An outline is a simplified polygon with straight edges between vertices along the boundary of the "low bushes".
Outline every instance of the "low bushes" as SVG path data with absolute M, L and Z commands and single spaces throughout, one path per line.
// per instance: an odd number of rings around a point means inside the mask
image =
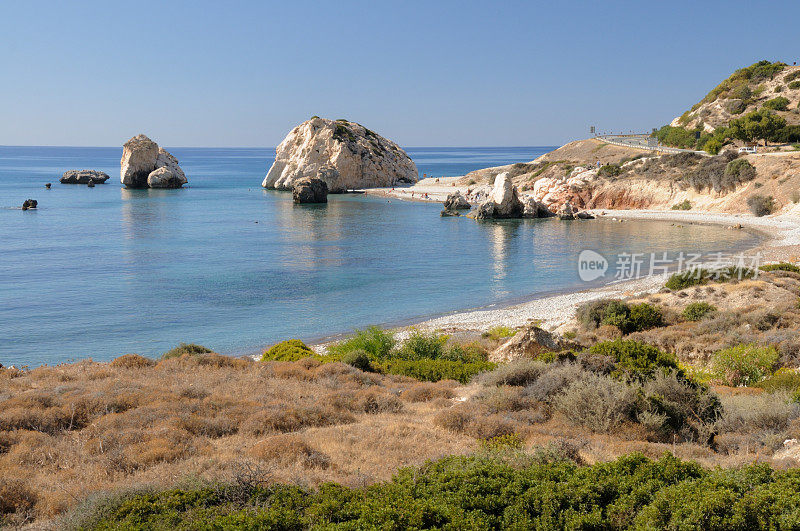
M 800 389 L 800 373 L 793 369 L 787 368 L 780 368 L 772 375 L 755 384 L 754 387 L 759 387 L 770 393 L 782 391 L 793 393 Z
M 704 285 L 710 282 L 723 282 L 755 278 L 757 275 L 757 271 L 747 268 L 731 266 L 713 270 L 702 268 L 696 268 L 690 269 L 671 275 L 665 284 L 666 288 L 677 291 L 685 289 L 689 287 Z
M 681 210 L 686 211 L 691 210 L 692 206 L 691 202 L 687 199 L 679 203 L 674 204 L 671 208 L 673 209 L 671 210 Z
M 495 365 L 487 361 L 487 351 L 475 343 L 464 345 L 450 343 L 448 336 L 414 330 L 405 342 L 398 346 L 394 334 L 376 327 L 356 332 L 355 336 L 329 348 L 329 360 L 338 360 L 365 371 L 372 370 L 387 374 L 395 374 L 407 376 L 421 380 L 434 382 L 445 379 L 466 383 L 476 374 L 493 369 Z
M 610 178 L 618 176 L 622 174 L 623 170 L 619 164 L 613 164 L 609 163 L 604 165 L 599 168 L 598 173 L 600 177 Z
M 759 269 L 766 272 L 775 271 L 785 271 L 795 273 L 800 273 L 800 268 L 796 265 L 790 263 L 784 262 L 774 264 L 770 264 L 762 265 Z
M 766 101 L 762 104 L 762 108 L 779 111 L 786 111 L 789 101 L 786 97 L 780 96 Z
M 300 340 L 296 339 L 291 339 L 277 343 L 265 351 L 261 357 L 261 361 L 296 361 L 314 355 L 314 352 Z
M 712 357 L 712 366 L 718 378 L 731 386 L 752 385 L 771 375 L 780 353 L 773 347 L 762 347 L 752 344 L 741 344 L 736 346 L 717 351 Z
M 579 323 L 586 329 L 593 329 L 603 325 L 609 325 L 617 327 L 623 334 L 650 329 L 663 325 L 663 317 L 661 311 L 656 307 L 647 303 L 631 305 L 619 300 L 610 300 L 604 299 L 583 304 L 577 309 L 576 316 Z
M 772 196 L 765 196 L 757 194 L 747 198 L 747 205 L 753 215 L 760 217 L 771 214 L 775 208 L 774 200 Z
M 689 304 L 684 309 L 681 315 L 686 320 L 695 322 L 703 319 L 716 311 L 716 307 L 704 301 Z
M 465 362 L 442 359 L 424 359 L 412 360 L 397 358 L 391 358 L 373 364 L 378 372 L 408 376 L 423 381 L 435 382 L 448 379 L 457 381 L 463 384 L 467 384 L 474 375 L 493 369 L 495 364 L 488 362 Z
M 237 486 L 202 486 L 193 488 L 138 492 L 110 500 L 75 525 L 87 529 L 132 528 L 189 528 L 201 523 L 211 529 L 239 528 L 306 529 L 312 528 L 473 529 L 789 529 L 800 527 L 800 470 L 777 472 L 762 463 L 731 470 L 711 469 L 667 455 L 655 461 L 636 453 L 608 462 L 583 467 L 549 451 L 527 456 L 512 448 L 520 458 L 512 461 L 502 448 L 471 456 L 451 456 L 414 468 L 403 469 L 390 481 L 356 489 L 329 483 L 316 490 L 280 484 L 244 483 Z M 225 496 L 224 492 L 240 491 L 239 497 Z
M 511 337 L 516 334 L 516 330 L 505 326 L 496 326 L 483 333 L 482 337 L 493 340 L 497 341 Z
M 615 366 L 611 375 L 619 379 L 642 382 L 655 377 L 659 373 L 667 374 L 674 370 L 681 374 L 677 361 L 673 355 L 664 352 L 655 347 L 635 341 L 618 339 L 595 344 L 588 350 L 588 354 L 598 356 L 604 356 L 614 360 Z
M 392 333 L 375 326 L 371 326 L 363 330 L 356 330 L 354 336 L 337 344 L 332 345 L 328 348 L 328 352 L 335 356 L 341 356 L 348 352 L 359 350 L 365 352 L 373 359 L 381 359 L 387 357 L 396 345 L 396 341 Z
M 596 432 L 607 432 L 614 429 L 631 416 L 634 410 L 636 397 L 634 391 L 626 384 L 607 377 L 588 372 L 584 377 L 568 385 L 565 390 L 554 398 L 554 407 L 572 421 L 589 429 Z
M 214 351 L 201 345 L 194 344 L 180 343 L 178 346 L 166 352 L 162 355 L 162 359 L 167 359 L 180 357 L 184 355 L 189 355 L 191 356 L 207 354 L 214 354 Z
M 113 360 L 110 365 L 116 368 L 130 368 L 128 369 L 146 368 L 155 365 L 155 361 L 136 354 L 125 354 Z

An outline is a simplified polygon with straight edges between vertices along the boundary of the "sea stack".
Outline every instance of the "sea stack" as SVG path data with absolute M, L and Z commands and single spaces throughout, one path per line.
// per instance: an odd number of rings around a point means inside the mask
M 141 134 L 132 138 L 124 144 L 121 162 L 121 183 L 128 188 L 178 188 L 187 183 L 187 179 L 176 158 L 145 135 Z
M 400 184 L 410 184 L 417 181 L 418 171 L 413 161 L 398 145 L 359 124 L 345 120 L 332 120 L 314 117 L 293 129 L 277 147 L 275 160 L 262 184 L 264 188 L 291 190 L 296 181 L 322 176 L 330 193 L 342 193 L 348 190 L 394 186 Z

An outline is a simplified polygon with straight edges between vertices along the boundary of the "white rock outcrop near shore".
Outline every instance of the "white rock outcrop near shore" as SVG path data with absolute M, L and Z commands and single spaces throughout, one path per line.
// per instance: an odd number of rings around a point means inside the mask
M 571 199 L 575 193 L 585 190 L 597 179 L 598 169 L 589 169 L 578 167 L 573 170 L 569 176 L 559 177 L 547 177 L 539 179 L 534 183 L 533 190 L 533 196 L 552 210 L 563 204 Z
M 129 188 L 178 188 L 187 183 L 187 179 L 176 158 L 145 135 L 141 134 L 132 138 L 124 144 L 120 171 L 121 183 Z
M 409 156 L 395 143 L 354 122 L 313 117 L 293 129 L 276 149 L 276 159 L 263 182 L 262 187 L 289 191 L 295 182 L 305 178 L 317 177 L 320 170 L 326 168 L 320 175 L 325 179 L 329 193 L 339 193 L 355 189 L 390 187 L 400 184 L 415 183 L 419 175 L 416 166 Z
M 479 205 L 477 209 L 470 213 L 470 216 L 479 219 L 522 218 L 525 207 L 519 198 L 517 190 L 507 172 L 503 172 L 496 176 L 492 190 L 487 201 Z

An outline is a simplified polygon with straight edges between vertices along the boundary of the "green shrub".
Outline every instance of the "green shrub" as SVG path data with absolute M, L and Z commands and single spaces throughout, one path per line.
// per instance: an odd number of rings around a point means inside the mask
M 792 81 L 792 82 L 788 84 L 788 88 L 791 89 L 795 90 L 796 89 L 800 89 L 800 80 L 796 80 L 798 81 Z
M 619 339 L 598 343 L 588 349 L 588 354 L 611 357 L 615 363 L 615 367 L 611 374 L 617 378 L 642 382 L 654 377 L 659 372 L 667 374 L 674 370 L 682 378 L 684 374 L 679 368 L 676 358 L 671 354 L 665 353 L 657 348 L 637 341 Z
M 663 325 L 663 320 L 661 312 L 659 309 L 647 303 L 642 303 L 630 306 L 624 302 L 616 300 L 610 300 L 606 304 L 599 324 L 615 326 L 624 334 L 640 331 Z
M 712 355 L 712 365 L 718 378 L 731 386 L 744 386 L 756 384 L 771 374 L 779 356 L 778 351 L 773 347 L 760 347 L 754 344 L 742 344 L 718 351 Z
M 598 327 L 603 319 L 606 308 L 615 300 L 604 299 L 600 299 L 580 304 L 576 310 L 576 319 L 581 326 L 586 330 L 590 330 Z
M 403 375 L 423 381 L 429 381 L 434 382 L 447 379 L 456 380 L 463 384 L 468 383 L 473 376 L 482 372 L 492 370 L 497 365 L 487 362 L 465 362 L 440 359 L 422 359 L 412 360 L 396 358 L 389 358 L 373 364 L 374 368 L 382 373 Z
M 365 372 L 369 372 L 373 370 L 371 364 L 368 354 L 362 350 L 346 352 L 341 358 L 341 362 L 354 367 Z
M 717 155 L 720 151 L 722 149 L 723 145 L 719 140 L 712 138 L 704 143 L 702 147 L 703 150 L 712 155 Z
M 601 177 L 610 178 L 615 177 L 620 175 L 623 171 L 620 165 L 616 164 L 609 163 L 600 167 L 598 174 Z
M 784 271 L 796 273 L 800 273 L 800 268 L 796 265 L 789 263 L 785 262 L 781 262 L 777 264 L 768 264 L 762 265 L 759 269 L 766 272 L 773 271 Z
M 429 359 L 438 359 L 442 357 L 446 351 L 445 347 L 448 337 L 434 333 L 425 333 L 414 329 L 409 337 L 393 357 L 410 360 Z
M 372 326 L 362 330 L 356 330 L 354 336 L 337 344 L 330 346 L 328 350 L 332 355 L 340 357 L 349 352 L 356 351 L 363 351 L 367 353 L 371 359 L 382 359 L 391 356 L 392 351 L 396 345 L 396 341 L 393 333 L 384 330 L 376 326 Z
M 644 302 L 630 306 L 630 313 L 629 322 L 626 329 L 631 332 L 647 330 L 653 328 L 663 326 L 663 316 L 660 309 L 648 303 Z
M 772 213 L 775 208 L 774 200 L 772 196 L 754 195 L 747 199 L 747 204 L 752 214 L 758 217 L 761 217 Z
M 512 337 L 516 334 L 516 330 L 512 328 L 505 326 L 496 326 L 483 333 L 482 332 L 482 337 L 490 339 L 495 340 L 495 341 L 507 338 Z
M 680 203 L 676 203 L 676 204 L 672 206 L 672 210 L 681 210 L 686 211 L 691 210 L 692 206 L 691 202 L 687 199 Z
M 795 71 L 788 74 L 783 78 L 784 82 L 788 83 L 800 77 L 800 70 L 795 70 Z
M 658 140 L 662 144 L 669 146 L 681 148 L 694 148 L 696 141 L 694 132 L 681 127 L 674 127 L 669 125 L 665 125 L 653 134 Z
M 296 339 L 291 339 L 277 343 L 265 351 L 261 357 L 261 361 L 296 361 L 314 355 L 314 352 L 300 340 Z
M 180 343 L 178 346 L 166 352 L 162 355 L 162 359 L 167 359 L 179 357 L 185 355 L 190 355 L 190 356 L 206 354 L 213 354 L 214 351 L 203 346 L 191 343 L 190 344 L 184 343 Z
M 786 97 L 780 96 L 775 98 L 768 100 L 763 103 L 762 107 L 767 109 L 781 111 L 786 111 L 789 101 Z
M 729 162 L 726 166 L 724 172 L 724 176 L 728 178 L 729 181 L 737 183 L 743 183 L 753 180 L 756 176 L 756 169 L 746 159 L 738 158 Z
M 780 368 L 772 375 L 753 385 L 755 387 L 761 388 L 770 393 L 783 391 L 790 392 L 795 392 L 800 390 L 800 373 L 793 369 L 787 368 Z
M 74 528 L 90 529 L 340 529 L 700 529 L 717 530 L 750 529 L 797 529 L 800 525 L 800 470 L 776 471 L 766 464 L 753 464 L 732 469 L 707 468 L 666 454 L 656 461 L 637 453 L 583 467 L 563 457 L 563 452 L 541 451 L 528 455 L 486 452 L 470 456 L 451 456 L 399 471 L 391 480 L 364 487 L 348 487 L 328 482 L 315 489 L 256 481 L 178 489 L 138 491 L 110 499 L 75 522 Z
M 717 311 L 716 307 L 706 302 L 696 302 L 690 304 L 685 307 L 682 313 L 682 317 L 686 320 L 695 322 L 701 320 L 713 312 Z
M 679 273 L 672 274 L 665 284 L 666 288 L 677 291 L 681 290 L 694 286 L 704 285 L 710 282 L 723 282 L 753 278 L 757 277 L 757 271 L 747 268 L 743 268 L 735 266 L 728 267 L 712 270 L 701 268 L 688 269 Z
M 466 362 L 482 362 L 487 360 L 488 356 L 488 352 L 482 345 L 472 342 L 474 343 L 462 344 L 450 344 L 440 359 L 446 359 L 446 360 Z

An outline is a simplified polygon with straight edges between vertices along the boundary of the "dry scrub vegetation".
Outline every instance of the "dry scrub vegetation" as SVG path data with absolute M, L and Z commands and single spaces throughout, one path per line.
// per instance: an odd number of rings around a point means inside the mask
M 0 369 L 0 521 L 9 524 L 66 522 L 52 519 L 74 508 L 69 521 L 80 521 L 81 502 L 95 493 L 100 497 L 137 487 L 160 489 L 189 484 L 229 485 L 279 482 L 311 489 L 329 481 L 356 488 L 390 479 L 400 468 L 455 454 L 469 454 L 498 444 L 529 452 L 546 445 L 576 462 L 590 465 L 635 452 L 657 459 L 666 452 L 708 466 L 733 467 L 760 461 L 781 468 L 796 466 L 796 457 L 782 453 L 783 441 L 800 436 L 800 332 L 800 273 L 774 270 L 749 280 L 687 286 L 628 301 L 601 301 L 577 312 L 579 325 L 567 335 L 584 347 L 558 353 L 544 352 L 496 366 L 485 361 L 485 353 L 513 336 L 514 330 L 498 328 L 467 344 L 443 336 L 416 332 L 399 344 L 392 334 L 372 327 L 319 356 L 298 342 L 284 342 L 268 350 L 262 362 L 216 355 L 199 346 L 182 345 L 156 361 L 129 354 L 108 363 L 83 362 L 31 370 Z M 435 380 L 454 373 L 470 381 L 465 386 L 453 380 L 423 381 L 386 372 L 397 370 Z M 476 377 L 458 367 L 485 367 Z M 271 355 L 295 361 L 267 361 Z
M 476 445 L 470 437 L 453 435 L 427 421 L 438 409 L 448 406 L 457 382 L 422 383 L 406 377 L 366 373 L 341 363 L 325 363 L 310 359 L 293 362 L 255 362 L 212 354 L 196 354 L 155 361 L 129 354 L 108 363 L 83 362 L 31 370 L 0 369 L 0 519 L 9 524 L 51 518 L 80 502 L 90 493 L 142 485 L 169 486 L 191 477 L 227 481 L 245 463 L 268 472 L 273 480 L 313 486 L 326 480 L 356 486 L 390 478 L 398 468 L 451 454 L 467 453 Z

